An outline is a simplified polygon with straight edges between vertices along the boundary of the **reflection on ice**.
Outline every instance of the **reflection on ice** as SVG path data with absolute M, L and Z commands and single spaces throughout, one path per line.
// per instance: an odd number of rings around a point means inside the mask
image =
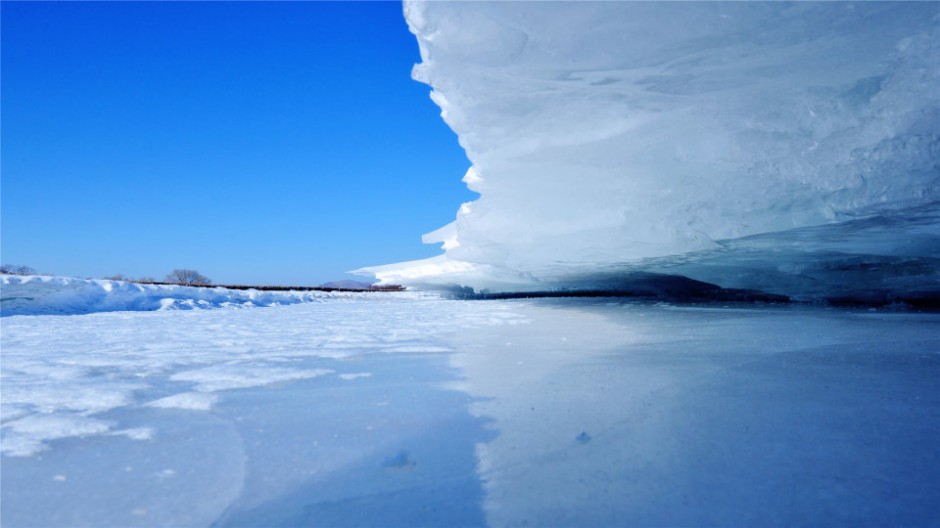
M 940 341 L 936 316 L 773 309 L 682 308 L 565 300 L 522 304 L 518 308 L 531 322 L 523 333 L 501 326 L 461 337 L 465 352 L 458 359 L 467 376 L 466 389 L 477 398 L 472 412 L 493 418 L 499 436 L 478 447 L 481 480 L 485 483 L 487 520 L 491 525 L 696 526 L 892 523 L 923 525 L 940 520 L 940 497 L 933 483 L 940 469 L 940 450 L 934 440 L 940 432 Z
M 374 375 L 350 383 L 342 380 L 293 384 L 268 397 L 259 393 L 238 393 L 226 403 L 236 414 L 248 461 L 248 478 L 241 498 L 214 524 L 219 527 L 252 526 L 479 526 L 485 524 L 481 507 L 483 492 L 475 472 L 474 445 L 487 440 L 490 434 L 482 427 L 486 420 L 468 414 L 464 394 L 435 387 L 453 375 L 445 357 L 381 356 L 362 358 Z

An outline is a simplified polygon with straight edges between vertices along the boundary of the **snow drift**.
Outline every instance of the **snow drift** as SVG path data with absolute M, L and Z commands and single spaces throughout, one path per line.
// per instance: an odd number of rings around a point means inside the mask
M 443 243 L 444 254 L 433 259 L 364 269 L 384 282 L 430 287 L 468 287 L 480 292 L 622 288 L 636 273 L 677 274 L 729 288 L 749 288 L 806 299 L 919 297 L 935 299 L 940 288 L 940 40 L 938 3 L 601 3 L 405 2 L 405 17 L 420 46 L 422 60 L 412 75 L 433 88 L 432 97 L 473 163 L 463 180 L 482 197 L 461 207 L 454 222 L 424 237 L 426 243 Z
M 0 311 L 1 315 L 80 314 L 108 311 L 142 311 L 266 306 L 320 301 L 331 298 L 354 296 L 358 294 L 346 292 L 234 290 L 220 287 L 208 288 L 171 285 L 141 284 L 110 280 L 93 280 L 48 276 L 16 276 L 4 275 L 0 280 Z

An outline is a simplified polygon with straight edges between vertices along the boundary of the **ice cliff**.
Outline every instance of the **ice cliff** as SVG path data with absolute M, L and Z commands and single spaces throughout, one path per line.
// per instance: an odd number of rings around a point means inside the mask
M 384 282 L 426 287 L 457 287 L 485 291 L 629 290 L 636 277 L 678 275 L 728 288 L 754 289 L 801 299 L 937 298 L 940 284 L 940 3 L 885 3 L 407 2 L 404 15 L 420 46 L 422 60 L 412 77 L 433 87 L 431 96 L 473 163 L 463 181 L 482 196 L 461 206 L 454 222 L 424 237 L 426 243 L 443 243 L 444 254 L 431 259 L 366 269 Z

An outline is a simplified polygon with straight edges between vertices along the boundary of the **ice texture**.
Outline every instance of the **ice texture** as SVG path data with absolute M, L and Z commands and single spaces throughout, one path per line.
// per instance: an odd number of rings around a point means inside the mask
M 482 292 L 572 289 L 624 289 L 635 273 L 679 275 L 729 288 L 755 289 L 799 299 L 937 297 L 940 287 L 940 5 L 935 2 L 731 2 L 406 2 L 403 11 L 420 47 L 422 61 L 412 75 L 433 88 L 431 96 L 473 163 L 463 181 L 481 197 L 460 207 L 454 222 L 424 237 L 427 243 L 443 243 L 444 254 L 433 259 L 365 269 L 384 282 L 436 287 L 468 287 Z
M 931 313 L 786 305 L 683 305 L 603 299 L 458 300 L 395 293 L 255 309 L 116 311 L 73 316 L 21 315 L 1 318 L 0 498 L 4 527 L 392 526 L 937 526 L 940 522 L 940 315 Z

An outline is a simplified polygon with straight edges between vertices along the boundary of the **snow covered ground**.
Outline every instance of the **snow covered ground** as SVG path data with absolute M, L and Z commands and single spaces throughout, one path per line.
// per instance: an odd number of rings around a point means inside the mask
M 17 315 L 2 317 L 2 521 L 4 526 L 413 526 L 784 525 L 857 524 L 938 525 L 940 517 L 940 318 L 937 314 L 797 307 L 652 304 L 606 299 L 460 301 L 410 293 L 382 293 L 263 308 L 102 312 L 83 315 Z

